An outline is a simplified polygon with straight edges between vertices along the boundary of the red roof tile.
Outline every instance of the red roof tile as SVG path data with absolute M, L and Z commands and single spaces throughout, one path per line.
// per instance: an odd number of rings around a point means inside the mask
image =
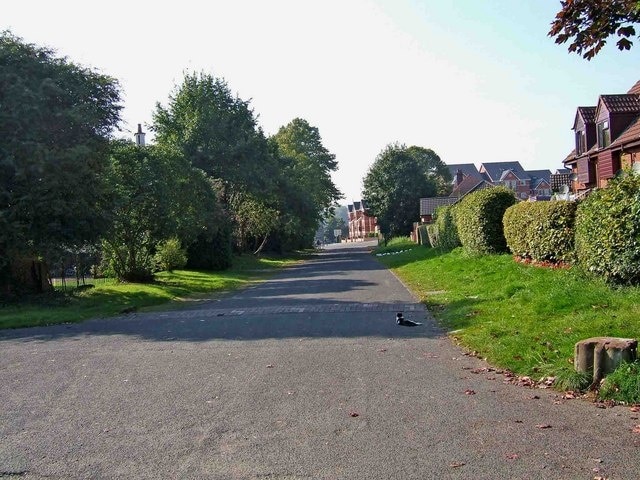
M 587 107 L 578 107 L 578 110 L 582 117 L 586 125 L 587 124 L 593 123 L 595 122 L 596 106 L 589 106 Z

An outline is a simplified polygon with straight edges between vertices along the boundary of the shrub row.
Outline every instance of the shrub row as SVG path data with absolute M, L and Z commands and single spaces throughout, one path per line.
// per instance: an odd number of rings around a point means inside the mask
M 576 203 L 565 201 L 553 201 L 551 202 L 521 202 L 507 209 L 503 219 L 504 232 L 507 245 L 514 255 L 539 262 L 571 262 L 574 249 L 574 228 L 576 212 Z
M 480 255 L 503 252 L 507 251 L 507 244 L 504 236 L 502 219 L 506 210 L 517 202 L 512 190 L 505 187 L 495 187 L 481 190 L 473 193 L 463 199 L 456 207 L 456 223 L 461 243 L 466 253 L 474 255 Z
M 517 203 L 511 190 L 501 187 L 491 188 L 472 193 L 456 205 L 441 207 L 435 211 L 436 222 L 426 228 L 432 247 L 449 250 L 461 245 L 468 254 L 477 255 L 505 252 L 508 248 L 514 255 L 540 262 L 576 262 L 584 271 L 603 278 L 610 284 L 640 284 L 640 175 L 627 172 L 611 180 L 606 188 L 598 189 L 580 203 L 562 201 Z
M 457 229 L 455 218 L 455 206 L 439 206 L 435 212 L 435 223 L 428 225 L 427 230 L 430 242 L 433 247 L 446 251 L 451 250 L 461 245 Z
M 579 265 L 586 271 L 604 278 L 607 282 L 615 284 L 640 284 L 640 175 L 628 173 L 612 179 L 606 188 L 596 190 L 583 201 L 578 208 L 576 222 L 575 250 Z

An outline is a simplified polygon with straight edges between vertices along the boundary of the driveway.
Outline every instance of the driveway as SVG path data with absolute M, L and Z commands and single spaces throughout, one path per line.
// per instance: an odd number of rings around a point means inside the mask
M 367 243 L 333 245 L 304 263 L 285 270 L 269 281 L 218 301 L 204 301 L 184 310 L 138 314 L 74 324 L 0 332 L 0 477 L 19 478 L 350 479 L 510 478 L 517 479 L 634 479 L 640 476 L 640 435 L 631 431 L 640 421 L 629 408 L 600 409 L 582 400 L 565 400 L 556 392 L 514 386 L 480 360 L 466 355 L 451 343 L 409 291 L 368 253 Z M 395 312 L 426 324 L 415 328 L 396 326 Z

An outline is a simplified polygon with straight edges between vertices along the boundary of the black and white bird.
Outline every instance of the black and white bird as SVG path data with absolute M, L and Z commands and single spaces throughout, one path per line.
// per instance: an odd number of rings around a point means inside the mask
M 413 321 L 411 320 L 405 319 L 402 312 L 398 312 L 396 315 L 396 323 L 397 325 L 414 327 L 412 326 L 418 326 L 422 325 L 422 323 Z

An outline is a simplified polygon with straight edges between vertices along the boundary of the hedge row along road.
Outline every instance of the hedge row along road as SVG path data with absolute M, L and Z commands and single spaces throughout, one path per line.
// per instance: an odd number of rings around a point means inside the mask
M 370 243 L 332 245 L 302 264 L 284 270 L 271 280 L 218 301 L 205 301 L 188 310 L 132 315 L 71 325 L 0 331 L 0 474 L 32 478 L 338 478 L 342 479 L 503 478 L 636 478 L 640 437 L 632 428 L 640 422 L 628 408 L 598 409 L 583 400 L 564 400 L 555 392 L 514 386 L 480 360 L 463 354 L 438 328 L 424 308 L 368 251 Z M 426 322 L 422 327 L 408 328 L 395 325 L 395 312 L 403 310 L 405 318 Z

